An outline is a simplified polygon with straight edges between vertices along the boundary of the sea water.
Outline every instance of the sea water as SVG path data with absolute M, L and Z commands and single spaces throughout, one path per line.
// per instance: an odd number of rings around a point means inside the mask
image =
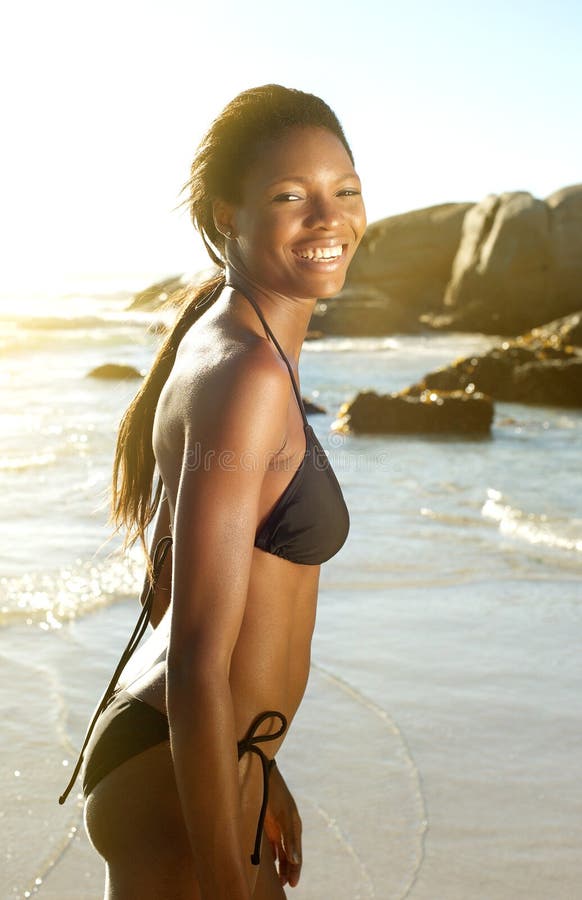
M 340 479 L 350 511 L 352 531 L 342 551 L 323 567 L 309 691 L 280 755 L 281 767 L 298 800 L 306 832 L 302 883 L 291 895 L 309 900 L 501 898 L 574 898 L 582 880 L 582 801 L 578 786 L 582 773 L 579 739 L 581 712 L 582 505 L 580 486 L 582 411 L 498 403 L 489 437 L 338 436 L 330 430 L 341 404 L 361 389 L 396 391 L 459 356 L 484 352 L 500 338 L 462 332 L 368 338 L 328 338 L 305 342 L 300 365 L 302 394 L 325 407 L 326 413 L 309 417 Z M 86 377 L 92 367 L 111 361 L 146 370 L 161 339 L 149 327 L 160 315 L 127 311 L 129 293 L 76 295 L 6 306 L 0 317 L 0 564 L 1 848 L 0 897 L 101 898 L 103 865 L 84 837 L 79 783 L 64 807 L 57 805 L 90 716 L 137 618 L 144 563 L 137 549 L 120 554 L 120 541 L 107 526 L 108 490 L 117 425 L 139 382 L 101 381 Z

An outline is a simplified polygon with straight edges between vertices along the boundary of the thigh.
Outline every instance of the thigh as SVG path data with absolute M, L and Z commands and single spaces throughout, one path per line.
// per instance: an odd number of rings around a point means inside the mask
M 142 900 L 165 900 L 170 896 L 175 900 L 198 900 L 199 895 L 189 841 L 175 779 L 169 741 L 165 741 L 126 760 L 103 778 L 89 795 L 85 807 L 85 825 L 91 843 L 106 862 L 109 888 L 106 897 L 110 900 L 133 900 L 137 895 Z M 269 842 L 263 841 L 260 867 L 250 865 L 250 855 L 253 848 L 262 796 L 262 775 L 260 763 L 254 754 L 246 754 L 240 761 L 239 770 L 243 834 L 250 884 L 260 881 L 262 893 L 255 895 L 262 900 L 277 900 L 286 897 L 279 885 Z
M 155 900 L 170 897 L 176 900 L 200 900 L 189 843 L 175 782 L 169 742 L 165 741 L 126 760 L 102 779 L 88 797 L 85 806 L 85 826 L 91 843 L 105 861 L 107 870 L 106 899 L 111 900 Z

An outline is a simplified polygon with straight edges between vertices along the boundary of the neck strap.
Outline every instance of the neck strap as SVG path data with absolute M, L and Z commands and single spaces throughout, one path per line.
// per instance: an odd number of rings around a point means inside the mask
M 241 291 L 241 289 L 226 281 L 226 286 L 231 287 L 248 300 L 255 310 L 268 336 L 275 345 L 280 355 L 284 361 L 288 369 L 291 379 L 293 388 L 302 417 L 305 425 L 308 424 L 305 410 L 301 396 L 295 378 L 291 365 L 288 359 L 267 322 L 258 304 L 249 296 Z

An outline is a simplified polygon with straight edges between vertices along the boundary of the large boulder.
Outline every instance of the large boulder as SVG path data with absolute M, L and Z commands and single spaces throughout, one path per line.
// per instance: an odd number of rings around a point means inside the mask
M 407 309 L 405 305 L 395 301 L 375 288 L 367 287 L 359 289 L 347 288 L 337 297 L 319 301 L 316 305 L 309 324 L 309 331 L 317 333 L 321 336 L 359 336 L 382 335 L 397 332 L 417 332 L 423 329 L 418 320 L 418 316 Z
M 546 201 L 550 215 L 550 227 L 554 268 L 556 307 L 552 311 L 553 316 L 563 315 L 578 309 L 582 306 L 582 184 L 564 188 L 549 196 Z M 572 302 L 578 297 L 578 303 Z
M 582 303 L 582 184 L 560 190 L 543 202 L 524 191 L 490 195 L 466 213 L 463 227 L 462 238 L 454 261 L 450 280 L 446 290 L 443 313 L 439 316 L 423 315 L 422 322 L 434 326 L 503 334 L 514 334 L 579 309 Z
M 419 313 L 441 308 L 453 261 L 460 241 L 464 217 L 473 203 L 448 203 L 389 217 L 369 225 L 348 272 L 345 287 L 338 297 L 318 303 L 310 327 L 328 334 L 384 334 L 396 331 L 418 331 L 421 327 L 418 322 Z

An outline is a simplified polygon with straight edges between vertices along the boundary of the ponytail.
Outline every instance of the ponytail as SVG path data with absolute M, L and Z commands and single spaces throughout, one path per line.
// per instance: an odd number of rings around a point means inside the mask
M 170 333 L 164 341 L 140 389 L 121 419 L 117 439 L 113 466 L 110 521 L 116 532 L 123 528 L 126 532 L 123 548 L 129 548 L 139 538 L 145 553 L 148 575 L 152 577 L 152 566 L 145 537 L 145 530 L 156 514 L 162 493 L 162 483 L 160 478 L 152 497 L 152 488 L 156 461 L 152 444 L 154 418 L 161 391 L 169 376 L 175 361 L 179 344 L 187 331 L 200 315 L 199 308 L 210 300 L 215 301 L 225 284 L 225 274 L 221 272 L 197 288 L 193 295 L 190 289 L 186 291 L 181 303 L 182 309 Z

